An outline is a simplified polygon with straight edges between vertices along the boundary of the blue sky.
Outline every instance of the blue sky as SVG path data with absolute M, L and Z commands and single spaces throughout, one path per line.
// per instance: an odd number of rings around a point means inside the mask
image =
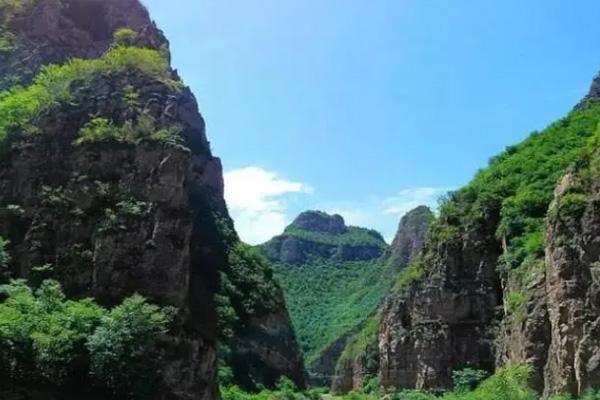
M 171 42 L 174 65 L 197 96 L 214 153 L 222 159 L 225 171 L 227 201 L 242 239 L 256 244 L 280 232 L 300 210 L 315 209 L 341 213 L 349 223 L 376 228 L 390 239 L 403 212 L 420 203 L 434 204 L 441 193 L 466 183 L 494 154 L 566 114 L 587 90 L 600 65 L 600 2 L 589 0 L 229 0 L 143 0 Z

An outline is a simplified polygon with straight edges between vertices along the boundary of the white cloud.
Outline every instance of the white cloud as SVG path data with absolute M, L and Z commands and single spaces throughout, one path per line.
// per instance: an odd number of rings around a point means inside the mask
M 436 208 L 439 197 L 447 193 L 452 189 L 446 188 L 422 187 L 417 187 L 400 190 L 396 195 L 387 198 L 383 200 L 384 208 L 384 213 L 389 214 L 394 214 L 401 216 L 420 205 L 426 205 L 432 208 Z
M 225 198 L 235 223 L 236 229 L 243 241 L 252 244 L 259 244 L 282 232 L 288 222 L 286 212 L 286 196 L 293 193 L 312 193 L 313 189 L 306 184 L 286 180 L 280 177 L 274 172 L 268 171 L 258 167 L 253 166 L 229 171 L 224 174 L 225 188 Z

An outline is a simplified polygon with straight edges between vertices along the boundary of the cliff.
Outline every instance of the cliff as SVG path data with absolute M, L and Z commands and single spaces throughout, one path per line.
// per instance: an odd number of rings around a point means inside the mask
M 357 326 L 356 332 L 352 333 L 344 345 L 337 354 L 331 387 L 335 393 L 346 393 L 353 390 L 358 391 L 371 379 L 378 376 L 380 357 L 378 344 L 379 328 L 381 317 L 381 310 L 377 310 L 366 322 Z M 416 261 L 423 247 L 429 227 L 435 216 L 427 206 L 420 206 L 405 214 L 400 220 L 397 232 L 385 256 L 385 263 L 391 270 L 389 278 L 392 282 L 398 281 L 392 290 L 397 290 L 396 286 L 403 284 L 402 277 L 408 275 L 405 269 L 412 262 Z
M 19 82 L 22 86 L 0 94 L 0 235 L 6 239 L 11 261 L 1 272 L 2 279 L 25 278 L 34 286 L 49 278 L 59 281 L 70 298 L 91 297 L 108 308 L 137 292 L 155 304 L 173 306 L 177 310 L 168 335 L 161 340 L 161 359 L 158 371 L 158 386 L 152 398 L 189 399 L 217 399 L 216 370 L 218 327 L 217 306 L 212 298 L 220 291 L 220 275 L 236 280 L 230 263 L 239 243 L 224 202 L 221 163 L 212 154 L 195 98 L 170 67 L 168 42 L 150 19 L 144 7 L 136 0 L 34 0 L 0 3 L 0 90 Z M 276 308 L 248 315 L 250 328 L 235 337 L 237 366 L 255 371 L 258 383 L 268 385 L 285 373 L 303 383 L 303 365 L 280 290 L 274 283 L 276 299 L 263 299 L 277 303 Z M 68 388 L 19 382 L 0 370 L 4 398 L 28 399 L 42 394 L 47 398 L 109 398 L 95 391 L 84 376 Z M 283 339 L 267 354 L 257 343 L 269 342 L 274 337 Z
M 442 390 L 452 386 L 452 372 L 467 367 L 492 371 L 505 364 L 530 364 L 533 370 L 532 383 L 535 388 L 548 394 L 563 392 L 580 394 L 595 384 L 597 364 L 593 355 L 597 350 L 593 337 L 596 316 L 593 304 L 597 296 L 593 284 L 595 215 L 593 205 L 596 170 L 588 167 L 583 184 L 568 170 L 587 163 L 584 156 L 596 147 L 596 130 L 600 117 L 600 109 L 595 99 L 595 83 L 587 98 L 566 117 L 493 158 L 487 168 L 479 172 L 467 186 L 453 193 L 442 203 L 439 216 L 432 225 L 418 264 L 410 267 L 412 277 L 396 288 L 383 307 L 379 330 L 380 374 L 383 384 L 388 387 Z M 561 217 L 561 203 L 571 217 Z

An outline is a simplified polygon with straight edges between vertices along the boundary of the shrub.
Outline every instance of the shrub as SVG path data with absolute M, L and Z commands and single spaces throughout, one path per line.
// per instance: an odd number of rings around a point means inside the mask
M 114 45 L 119 46 L 133 46 L 137 38 L 138 34 L 135 30 L 128 28 L 122 28 L 115 31 L 113 35 L 113 41 Z
M 489 374 L 485 371 L 477 369 L 469 368 L 464 368 L 464 369 L 453 371 L 453 382 L 454 390 L 459 392 L 466 391 L 470 391 L 476 388 Z
M 116 393 L 126 394 L 134 393 L 143 397 L 138 384 L 152 379 L 152 360 L 156 358 L 154 347 L 159 337 L 166 332 L 172 311 L 148 304 L 141 296 L 134 296 L 124 300 L 122 304 L 111 310 L 104 309 L 90 299 L 74 301 L 66 299 L 59 283 L 46 279 L 35 292 L 23 281 L 14 281 L 1 287 L 0 293 L 7 298 L 0 305 L 0 370 L 14 381 L 29 385 L 39 384 L 59 389 L 72 381 L 89 378 L 101 389 Z
M 170 68 L 167 59 L 157 51 L 133 47 L 126 47 L 120 46 L 110 50 L 103 58 L 90 60 L 74 59 L 69 61 L 63 65 L 53 65 L 45 66 L 37 76 L 32 85 L 27 88 L 15 87 L 0 94 L 0 113 L 3 117 L 0 121 L 0 142 L 5 140 L 8 134 L 13 130 L 32 131 L 31 126 L 32 120 L 44 109 L 68 101 L 71 96 L 72 83 L 76 81 L 87 81 L 100 74 L 111 73 L 125 73 L 135 70 L 160 80 L 175 88 L 179 87 L 180 84 L 172 80 Z
M 568 193 L 559 198 L 558 209 L 558 215 L 561 220 L 566 221 L 578 220 L 583 214 L 585 210 L 586 206 L 588 202 L 588 198 L 585 194 L 579 193 Z
M 169 309 L 161 309 L 154 305 L 147 304 L 145 299 L 137 294 L 124 300 L 122 304 L 113 309 L 103 317 L 92 335 L 88 338 L 86 346 L 90 354 L 90 372 L 95 382 L 100 386 L 106 388 L 115 393 L 124 393 L 130 391 L 141 394 L 149 391 L 152 387 L 152 372 L 156 365 L 154 348 L 157 338 L 167 333 L 167 328 L 173 311 Z

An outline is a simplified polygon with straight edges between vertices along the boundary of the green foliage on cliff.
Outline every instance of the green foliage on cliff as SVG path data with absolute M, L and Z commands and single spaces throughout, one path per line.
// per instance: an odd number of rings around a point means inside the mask
M 408 288 L 412 284 L 421 280 L 424 275 L 424 271 L 423 260 L 421 256 L 416 256 L 396 277 L 394 283 L 393 290 L 396 291 L 402 290 Z
M 337 362 L 338 365 L 348 362 L 358 357 L 364 358 L 363 365 L 367 368 L 366 374 L 376 374 L 379 366 L 378 341 L 380 317 L 377 312 L 368 318 L 358 333 L 352 336 Z
M 83 127 L 79 133 L 79 137 L 75 143 L 80 145 L 90 143 L 114 142 L 132 144 L 138 144 L 144 141 L 151 141 L 164 142 L 174 144 L 180 144 L 182 140 L 180 133 L 180 129 L 176 126 L 166 127 L 159 127 L 153 118 L 146 115 L 141 115 L 135 122 L 131 121 L 127 121 L 121 126 L 116 126 L 111 120 L 104 118 L 94 118 Z
M 530 266 L 543 256 L 544 238 L 544 223 L 556 184 L 569 168 L 595 143 L 600 119 L 600 104 L 592 103 L 586 108 L 572 112 L 565 118 L 551 125 L 542 132 L 535 132 L 520 144 L 508 147 L 500 156 L 492 158 L 488 167 L 480 171 L 467 186 L 451 194 L 441 203 L 440 216 L 431 228 L 431 236 L 434 242 L 452 246 L 459 243 L 463 233 L 469 230 L 488 227 L 492 221 L 498 243 L 505 242 L 508 250 L 501 260 L 500 270 L 518 286 L 513 277 L 525 277 L 512 271 Z M 574 195 L 565 205 L 565 212 L 577 214 L 582 199 Z
M 113 43 L 117 46 L 133 46 L 138 34 L 135 30 L 128 28 L 122 28 L 115 31 L 113 35 Z
M 125 299 L 122 304 L 110 310 L 100 307 L 92 299 L 67 300 L 58 283 L 54 281 L 44 281 L 38 289 L 34 291 L 22 281 L 14 281 L 0 288 L 5 299 L 0 305 L 0 373 L 6 374 L 14 382 L 33 386 L 42 385 L 54 388 L 68 387 L 70 383 L 81 379 L 100 390 L 115 394 L 137 393 L 136 398 L 142 398 L 152 386 L 154 360 L 158 358 L 155 348 L 157 340 L 167 331 L 172 311 L 149 304 L 138 295 Z
M 393 269 L 376 261 L 366 262 L 320 263 L 295 266 L 275 264 L 276 274 L 280 279 L 285 290 L 286 301 L 307 362 L 313 362 L 325 348 L 343 334 L 365 321 L 373 313 L 393 282 Z
M 26 88 L 15 87 L 0 94 L 0 141 L 4 141 L 9 133 L 17 131 L 27 133 L 36 133 L 33 121 L 42 111 L 71 100 L 74 82 L 84 82 L 102 74 L 140 72 L 162 81 L 174 87 L 178 87 L 179 83 L 172 80 L 168 60 L 157 51 L 133 47 L 117 47 L 112 49 L 103 58 L 90 60 L 74 59 L 63 65 L 51 65 L 44 67 L 35 79 L 33 84 Z
M 232 361 L 236 356 L 238 340 L 248 334 L 251 329 L 257 329 L 253 324 L 253 319 L 261 319 L 270 315 L 282 318 L 287 318 L 284 295 L 270 265 L 257 249 L 238 241 L 234 238 L 234 244 L 230 246 L 228 254 L 228 263 L 224 271 L 221 271 L 220 282 L 220 289 L 215 298 L 219 320 L 219 362 L 222 372 L 231 371 L 231 377 L 226 379 L 241 385 L 250 387 L 252 379 L 248 376 L 247 366 Z M 243 383 L 239 380 L 241 376 L 245 378 Z M 254 382 L 259 385 L 263 382 Z
M 378 232 L 373 230 L 357 227 L 348 227 L 347 231 L 343 233 L 334 235 L 329 233 L 310 231 L 298 228 L 292 225 L 288 226 L 282 234 L 296 237 L 307 241 L 338 246 L 342 245 L 355 246 L 372 246 L 382 248 L 387 247 L 386 243 Z

